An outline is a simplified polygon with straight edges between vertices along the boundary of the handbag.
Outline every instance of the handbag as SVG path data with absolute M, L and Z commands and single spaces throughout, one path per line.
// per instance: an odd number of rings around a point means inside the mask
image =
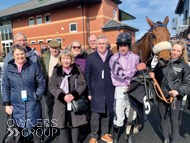
M 20 138 L 20 132 L 18 135 L 18 131 L 16 126 L 13 120 L 13 115 L 12 114 L 10 115 L 7 114 L 7 124 L 8 122 L 6 133 L 4 137 L 3 136 L 3 140 L 2 143 L 18 143 Z M 15 130 L 16 128 L 16 132 Z
M 86 100 L 84 96 L 82 96 L 77 100 L 72 100 L 71 103 L 72 111 L 75 112 L 86 110 L 88 109 L 88 106 Z

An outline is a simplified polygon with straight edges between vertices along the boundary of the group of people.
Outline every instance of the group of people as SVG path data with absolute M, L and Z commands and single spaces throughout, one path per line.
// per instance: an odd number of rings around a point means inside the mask
M 116 39 L 117 53 L 113 54 L 108 48 L 108 40 L 106 36 L 102 35 L 97 37 L 93 35 L 89 37 L 89 44 L 90 48 L 86 51 L 82 49 L 80 42 L 74 41 L 64 50 L 60 52 L 60 45 L 56 40 L 49 43 L 49 49 L 38 59 L 37 55 L 27 45 L 27 37 L 22 33 L 15 34 L 15 44 L 5 58 L 4 65 L 1 77 L 2 81 L 1 86 L 4 106 L 7 114 L 12 114 L 17 127 L 20 132 L 20 143 L 23 139 L 22 130 L 27 129 L 36 131 L 34 135 L 34 143 L 41 143 L 41 133 L 42 115 L 41 98 L 45 105 L 45 115 L 44 119 L 48 119 L 48 123 L 44 123 L 45 133 L 51 126 L 60 129 L 60 143 L 67 143 L 71 142 L 76 143 L 80 143 L 80 136 L 81 126 L 87 124 L 88 120 L 87 115 L 90 110 L 90 118 L 91 138 L 89 143 L 97 143 L 99 136 L 98 130 L 101 130 L 101 139 L 108 143 L 118 143 L 118 136 L 120 129 L 124 124 L 125 116 L 129 119 L 131 104 L 128 95 L 123 93 L 130 85 L 131 80 L 138 71 L 142 71 L 146 69 L 145 63 L 140 63 L 140 57 L 130 51 L 131 47 L 131 37 L 129 33 L 120 33 Z M 177 142 L 177 137 L 179 130 L 177 122 L 181 104 L 180 102 L 183 96 L 189 92 L 190 80 L 190 69 L 187 63 L 186 44 L 181 40 L 176 40 L 171 47 L 171 59 L 168 65 L 164 66 L 157 65 L 154 71 L 149 73 L 151 78 L 156 77 L 160 86 L 164 92 L 167 99 L 171 96 L 177 97 L 176 109 L 171 109 L 171 118 L 173 130 L 172 143 Z M 164 101 L 159 101 L 159 108 L 161 120 L 161 125 L 165 143 L 169 142 L 168 124 L 166 114 L 170 105 L 165 104 Z M 73 100 L 78 101 L 83 95 L 90 104 L 89 111 L 85 110 L 73 112 L 71 104 Z M 115 112 L 113 123 L 113 139 L 109 131 L 109 124 L 110 112 Z M 130 123 L 133 129 L 137 115 L 135 110 L 132 115 L 132 120 Z M 131 134 L 127 141 L 132 143 Z M 171 87 L 166 84 L 169 82 L 173 83 Z

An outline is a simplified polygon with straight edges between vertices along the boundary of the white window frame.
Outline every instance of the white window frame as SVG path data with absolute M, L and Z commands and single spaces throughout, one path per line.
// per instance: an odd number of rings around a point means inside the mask
M 116 20 L 117 20 L 117 10 L 115 9 L 113 9 L 113 19 Z
M 28 22 L 29 20 L 29 26 L 34 26 L 34 17 L 29 17 Z M 33 18 L 33 25 L 30 25 L 30 19 Z
M 45 14 L 44 17 L 45 24 L 46 23 L 50 23 L 51 21 L 51 17 L 50 12 L 49 14 Z M 50 21 L 46 21 L 46 16 L 50 15 L 48 16 L 50 16 Z
M 51 41 L 49 40 L 54 41 L 51 39 L 46 39 L 46 44 L 47 43 L 49 43 L 47 41 Z
M 44 42 L 44 40 L 38 40 L 38 43 L 42 42 L 43 44 Z
M 30 41 L 30 44 L 32 44 L 36 43 L 35 39 L 34 41 Z
M 77 22 L 73 22 L 75 23 L 69 23 L 69 27 L 70 33 L 78 32 L 77 31 Z M 76 24 L 76 31 L 71 31 L 71 26 L 72 24 Z
M 61 44 L 60 47 L 61 49 L 62 47 L 62 38 L 55 38 L 55 42 L 56 41 Z M 61 41 L 57 41 L 57 39 L 61 39 Z
M 36 15 L 36 24 L 38 25 L 42 24 L 42 15 L 38 15 L 37 17 Z M 41 23 L 38 23 L 38 17 L 41 17 Z

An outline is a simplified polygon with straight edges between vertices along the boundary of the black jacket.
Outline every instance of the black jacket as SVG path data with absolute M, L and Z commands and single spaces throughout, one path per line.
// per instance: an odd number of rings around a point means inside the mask
M 188 64 L 180 58 L 175 61 L 170 63 L 168 66 L 164 67 L 160 67 L 158 63 L 154 71 L 155 73 L 155 77 L 161 88 L 166 98 L 169 98 L 169 91 L 173 90 L 177 90 L 179 94 L 177 97 L 179 101 L 180 100 L 182 96 L 186 95 L 190 90 L 190 68 Z
M 111 51 L 108 50 L 108 54 L 106 58 L 105 62 L 103 62 L 97 51 L 93 52 L 92 54 L 88 55 L 86 62 L 85 71 L 85 78 L 88 88 L 88 95 L 91 95 L 92 97 L 91 102 L 90 100 L 91 110 L 92 112 L 101 113 L 106 113 L 106 109 L 108 112 L 108 113 L 113 111 L 114 92 L 114 87 L 112 83 L 110 69 L 109 65 L 109 61 L 112 55 L 113 55 Z M 102 79 L 102 72 L 104 69 L 104 79 Z M 107 110 L 106 108 L 107 105 Z

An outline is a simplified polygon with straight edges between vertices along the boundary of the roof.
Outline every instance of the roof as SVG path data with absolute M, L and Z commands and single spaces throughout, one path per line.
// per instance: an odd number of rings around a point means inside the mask
M 132 19 L 136 19 L 137 18 L 119 9 L 119 21 L 130 20 Z
M 66 7 L 83 3 L 85 4 L 88 3 L 98 3 L 103 1 L 101 0 L 42 0 L 32 0 L 16 5 L 10 7 L 2 10 L 0 12 L 0 21 L 4 21 L 28 15 L 32 15 L 44 12 L 48 12 L 47 11 Z M 119 1 L 117 0 L 112 0 L 115 1 Z
M 136 28 L 131 26 L 115 20 L 109 20 L 102 28 L 102 30 L 106 31 L 107 30 L 122 29 L 126 29 L 131 30 L 137 32 L 140 30 Z
M 176 8 L 175 11 L 176 14 L 182 14 L 183 13 L 184 5 L 184 0 L 179 0 Z

